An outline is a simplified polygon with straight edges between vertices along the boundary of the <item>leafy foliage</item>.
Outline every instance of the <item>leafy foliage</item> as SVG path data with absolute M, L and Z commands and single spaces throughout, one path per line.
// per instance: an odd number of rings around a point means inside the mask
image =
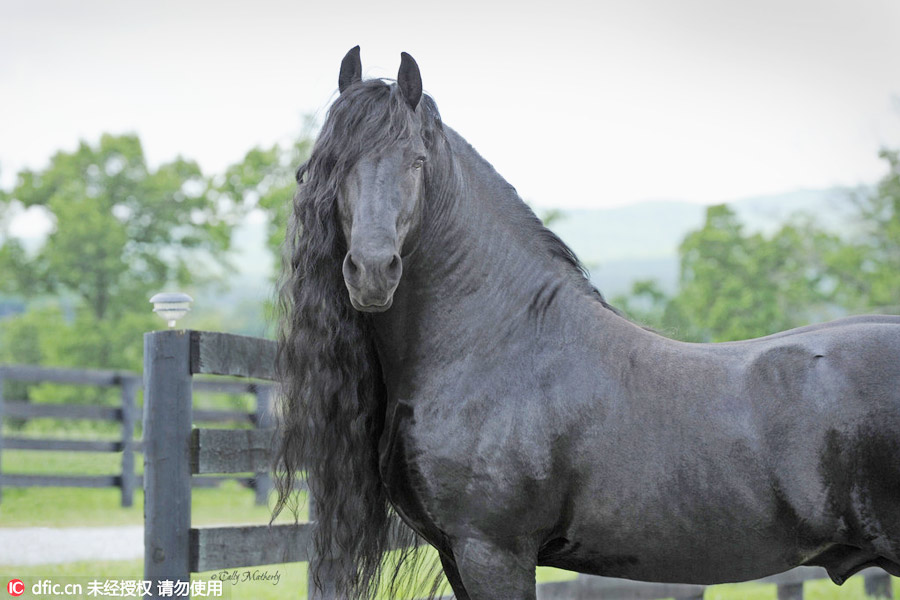
M 678 300 L 682 313 L 690 319 L 695 330 L 713 341 L 740 339 L 758 336 L 789 328 L 809 320 L 812 312 L 825 305 L 827 298 L 823 283 L 828 274 L 823 256 L 836 241 L 834 237 L 817 230 L 812 224 L 787 224 L 769 239 L 759 234 L 745 235 L 733 212 L 725 206 L 715 206 L 708 209 L 706 223 L 702 229 L 687 236 L 681 246 L 681 287 Z
M 311 133 L 314 126 L 312 120 L 308 119 L 303 134 L 295 144 L 287 148 L 277 145 L 267 149 L 255 148 L 249 151 L 241 162 L 230 166 L 222 177 L 216 180 L 215 192 L 235 205 L 260 208 L 267 216 L 267 241 L 269 249 L 275 256 L 280 256 L 291 207 L 291 199 L 296 188 L 295 175 L 299 166 L 309 158 L 313 143 Z
M 200 281 L 224 263 L 233 225 L 239 219 L 239 212 L 209 199 L 208 182 L 195 162 L 179 158 L 154 170 L 148 166 L 140 142 L 135 135 L 103 135 L 97 144 L 82 143 L 72 152 L 57 152 L 43 171 L 20 171 L 15 187 L 0 199 L 0 220 L 17 210 L 39 207 L 53 224 L 42 246 L 30 253 L 19 240 L 6 233 L 0 237 L 0 292 L 27 302 L 29 310 L 20 316 L 4 319 L 0 334 L 0 361 L 92 367 L 140 369 L 142 333 L 157 325 L 149 311 L 148 297 L 168 284 L 186 286 Z
M 145 307 L 148 293 L 170 282 L 185 286 L 198 278 L 190 262 L 197 260 L 219 261 L 228 248 L 235 215 L 225 213 L 207 197 L 207 183 L 197 164 L 181 158 L 150 170 L 137 136 L 103 136 L 95 147 L 83 141 L 73 153 L 58 152 L 44 171 L 22 171 L 7 203 L 16 202 L 27 208 L 37 206 L 44 209 L 54 225 L 45 243 L 34 256 L 29 256 L 15 239 L 4 240 L 1 259 L 12 276 L 3 286 L 28 297 L 40 294 L 73 295 L 98 319 L 117 318 L 137 306 Z
M 857 216 L 855 239 L 843 247 L 831 257 L 831 262 L 838 274 L 840 285 L 838 296 L 843 304 L 853 310 L 864 310 L 887 313 L 900 313 L 900 153 L 896 150 L 884 150 L 879 154 L 888 164 L 888 173 L 881 179 L 874 193 L 851 195 L 850 200 L 856 209 Z

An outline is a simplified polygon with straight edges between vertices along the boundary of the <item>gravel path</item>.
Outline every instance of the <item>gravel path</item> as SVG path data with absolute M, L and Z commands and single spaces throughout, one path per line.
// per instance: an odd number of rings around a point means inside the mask
M 0 528 L 0 565 L 9 566 L 33 565 L 91 560 L 128 560 L 141 558 L 143 554 L 143 526 L 64 528 Z

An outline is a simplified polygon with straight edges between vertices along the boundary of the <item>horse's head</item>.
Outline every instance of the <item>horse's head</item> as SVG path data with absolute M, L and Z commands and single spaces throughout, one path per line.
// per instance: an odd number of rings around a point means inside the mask
M 404 258 L 415 235 L 421 214 L 425 187 L 425 166 L 427 150 L 422 130 L 422 117 L 417 112 L 422 96 L 422 82 L 418 66 L 411 56 L 403 52 L 396 86 L 388 87 L 381 82 L 390 111 L 365 111 L 372 103 L 370 97 L 357 89 L 361 82 L 361 67 L 358 46 L 349 52 L 342 61 L 339 78 L 341 100 L 358 103 L 360 112 L 353 123 L 358 133 L 351 138 L 357 155 L 346 171 L 337 191 L 338 213 L 347 245 L 342 270 L 352 306 L 358 311 L 381 312 L 390 308 L 403 271 Z M 365 119 L 381 121 L 366 124 Z

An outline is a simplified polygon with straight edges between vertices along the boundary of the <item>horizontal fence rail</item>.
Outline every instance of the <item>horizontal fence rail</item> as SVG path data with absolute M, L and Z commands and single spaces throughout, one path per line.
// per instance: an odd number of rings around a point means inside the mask
M 113 387 L 120 386 L 125 380 L 129 380 L 139 376 L 133 372 L 112 370 L 63 368 L 26 365 L 8 364 L 10 365 L 0 365 L 0 375 L 19 382 L 28 383 L 53 383 L 96 386 L 101 387 Z
M 98 476 L 58 474 L 0 473 L 0 494 L 3 487 L 115 487 L 121 490 L 121 506 L 132 506 L 134 490 L 142 485 L 143 478 L 135 472 L 134 454 L 143 451 L 142 441 L 134 439 L 134 428 L 140 418 L 136 404 L 136 394 L 142 383 L 142 375 L 128 371 L 47 367 L 28 365 L 0 365 L 0 457 L 3 450 L 86 452 L 109 452 L 122 453 L 120 474 Z M 4 385 L 6 381 L 32 384 L 47 383 L 107 388 L 116 387 L 121 389 L 121 402 L 119 406 L 52 404 L 4 401 Z M 44 419 L 83 420 L 117 422 L 121 424 L 120 439 L 106 440 L 60 439 L 48 437 L 3 436 L 2 419 Z M 270 385 L 252 382 L 197 379 L 192 382 L 193 390 L 204 393 L 249 394 L 256 395 L 257 405 L 255 412 L 201 409 L 194 412 L 197 421 L 207 423 L 236 423 L 258 426 L 268 408 Z M 256 476 L 202 477 L 192 482 L 193 487 L 213 487 L 226 480 L 235 480 L 245 486 L 256 488 L 257 502 L 262 502 L 272 486 L 266 475 Z M 232 472 L 243 473 L 252 470 Z
M 311 525 L 307 523 L 294 525 L 195 528 L 190 530 L 190 572 L 199 572 L 273 564 L 308 561 L 311 536 Z
M 9 436 L 4 439 L 4 448 L 9 449 L 87 452 L 114 452 L 123 451 L 124 443 L 120 441 L 103 441 L 69 440 L 26 438 Z M 136 451 L 139 444 L 135 444 Z
M 275 429 L 235 430 L 193 429 L 191 439 L 191 469 L 193 474 L 265 472 L 271 467 L 271 448 Z
M 79 405 L 65 405 L 18 403 L 7 403 L 4 413 L 4 417 L 21 418 L 46 418 L 71 419 L 121 421 L 123 416 L 123 410 L 119 408 L 99 406 Z
M 236 376 L 274 381 L 276 377 L 276 344 L 269 340 L 216 332 L 190 331 L 190 374 L 204 374 Z

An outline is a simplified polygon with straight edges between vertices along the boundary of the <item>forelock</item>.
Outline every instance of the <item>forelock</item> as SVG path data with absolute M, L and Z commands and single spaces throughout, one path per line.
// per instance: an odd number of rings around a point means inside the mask
M 403 100 L 397 86 L 380 79 L 372 79 L 351 86 L 342 93 L 330 108 L 313 153 L 324 153 L 343 158 L 348 163 L 354 163 L 365 153 L 373 152 L 394 145 L 397 141 L 420 133 L 422 127 L 418 116 L 412 112 Z

